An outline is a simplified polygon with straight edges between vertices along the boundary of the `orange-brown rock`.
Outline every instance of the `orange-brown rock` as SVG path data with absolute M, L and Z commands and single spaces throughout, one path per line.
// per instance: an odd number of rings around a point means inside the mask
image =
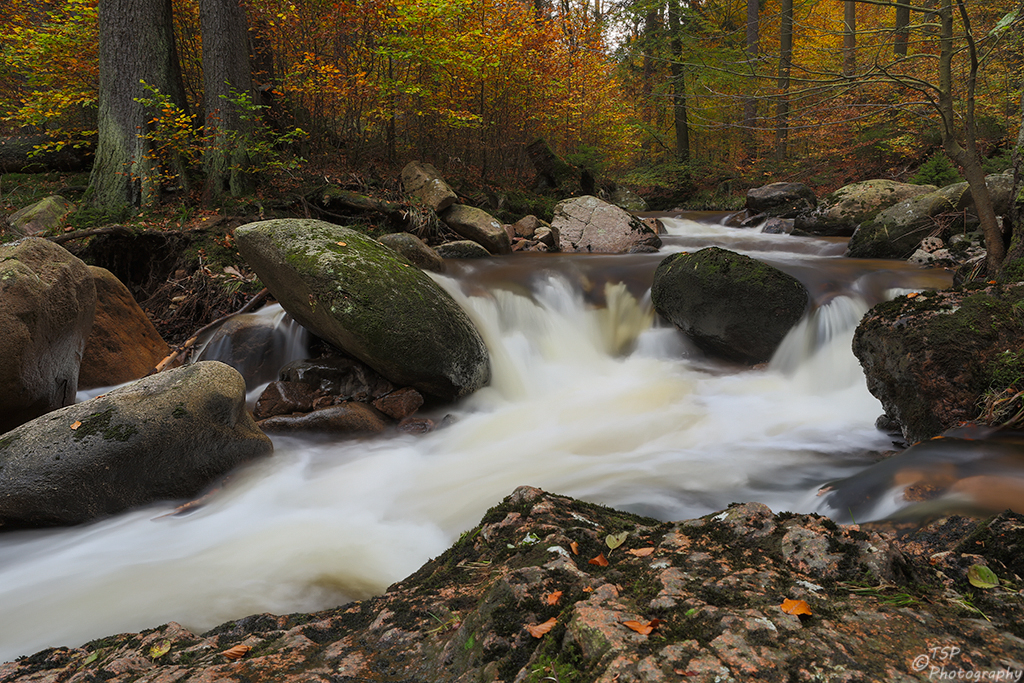
M 90 266 L 97 293 L 96 309 L 92 330 L 88 338 L 79 375 L 79 389 L 86 389 L 120 384 L 146 376 L 168 353 L 168 346 L 124 284 L 107 269 Z

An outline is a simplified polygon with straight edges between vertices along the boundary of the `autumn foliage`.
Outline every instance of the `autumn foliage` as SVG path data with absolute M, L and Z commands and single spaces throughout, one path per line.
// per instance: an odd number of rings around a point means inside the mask
M 244 0 L 250 28 L 252 63 L 259 105 L 269 124 L 282 132 L 299 127 L 310 134 L 302 149 L 353 163 L 426 158 L 456 173 L 463 168 L 482 180 L 527 176 L 530 170 L 524 147 L 543 136 L 560 154 L 586 156 L 612 167 L 672 161 L 680 156 L 672 133 L 680 111 L 686 111 L 691 163 L 720 165 L 744 173 L 759 159 L 771 157 L 780 125 L 786 126 L 788 158 L 860 165 L 867 159 L 897 175 L 936 151 L 934 114 L 911 79 L 933 73 L 937 52 L 933 19 L 917 11 L 906 34 L 907 55 L 897 59 L 892 52 L 897 33 L 893 8 L 883 3 L 856 2 L 855 78 L 845 72 L 843 2 L 794 2 L 792 79 L 783 92 L 777 77 L 780 46 L 780 0 L 763 0 L 758 17 L 756 54 L 749 53 L 746 0 L 644 0 L 615 4 L 581 0 L 363 0 Z M 0 133 L 48 131 L 56 141 L 95 128 L 97 74 L 97 0 L 7 0 L 0 27 Z M 987 153 L 1011 140 L 1019 120 L 1021 31 L 1012 31 L 985 53 L 992 66 L 982 72 L 977 106 Z M 202 111 L 202 53 L 197 0 L 173 0 L 177 49 L 192 114 Z M 965 2 L 976 35 L 983 41 L 1016 5 L 1010 0 Z M 787 119 L 777 121 L 775 105 L 785 96 L 790 106 Z M 744 102 L 752 103 L 757 116 L 744 119 Z M 878 78 L 880 68 L 905 84 Z

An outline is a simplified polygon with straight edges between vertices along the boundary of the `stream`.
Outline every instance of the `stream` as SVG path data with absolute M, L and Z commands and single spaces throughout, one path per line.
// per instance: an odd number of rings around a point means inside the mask
M 741 501 L 761 501 L 775 511 L 831 513 L 816 494 L 823 483 L 862 471 L 893 443 L 873 426 L 882 406 L 870 395 L 850 345 L 855 325 L 871 305 L 902 292 L 949 286 L 950 274 L 897 262 L 844 259 L 845 240 L 772 235 L 724 226 L 722 213 L 694 213 L 665 220 L 668 233 L 658 254 L 618 255 L 531 254 L 449 263 L 448 276 L 437 278 L 471 314 L 491 351 L 492 385 L 426 416 L 451 424 L 428 435 L 339 440 L 322 437 L 274 436 L 275 455 L 239 470 L 203 506 L 175 516 L 176 500 L 76 528 L 9 532 L 0 535 L 0 662 L 52 646 L 76 646 L 95 638 L 175 621 L 196 632 L 251 614 L 313 611 L 376 595 L 441 553 L 518 485 L 529 485 L 667 520 L 693 518 Z M 650 311 L 649 290 L 655 267 L 668 254 L 713 245 L 755 256 L 795 276 L 806 284 L 815 302 L 813 311 L 791 332 L 770 364 L 752 370 L 710 360 Z

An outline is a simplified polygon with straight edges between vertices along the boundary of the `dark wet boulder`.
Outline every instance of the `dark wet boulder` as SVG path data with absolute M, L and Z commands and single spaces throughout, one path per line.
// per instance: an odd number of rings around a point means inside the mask
M 359 402 L 350 401 L 326 407 L 307 413 L 274 416 L 260 421 L 257 425 L 266 432 L 315 432 L 354 436 L 377 434 L 385 429 L 386 423 L 383 417 L 371 407 Z
M 326 394 L 312 385 L 303 382 L 275 381 L 269 383 L 257 400 L 254 409 L 254 418 L 260 420 L 279 415 L 286 415 L 299 412 L 309 412 L 313 410 L 315 401 Z
M 686 333 L 698 347 L 710 355 L 745 364 L 755 364 L 769 360 L 785 336 L 805 312 L 809 299 L 808 291 L 798 280 L 773 267 L 749 257 L 712 246 L 691 254 L 681 253 L 672 255 L 663 260 L 656 269 L 651 294 L 655 310 Z
M 6 431 L 50 411 L 73 403 L 77 393 L 80 365 L 93 322 L 96 299 L 96 287 L 91 273 L 85 263 L 61 247 L 45 239 L 30 237 L 11 244 L 0 246 L 0 432 Z
M 817 198 L 813 191 L 802 183 L 777 182 L 748 190 L 746 197 L 746 209 L 750 215 L 760 215 L 764 217 L 793 218 L 800 214 L 814 209 L 817 204 Z
M 455 240 L 437 246 L 435 250 L 442 258 L 463 259 L 490 258 L 492 254 L 480 244 L 471 240 Z
M 416 236 L 405 232 L 388 234 L 380 237 L 379 241 L 403 256 L 415 265 L 425 270 L 440 273 L 445 273 L 445 266 L 443 258 L 433 249 Z
M 503 255 L 511 252 L 511 245 L 510 238 L 503 225 L 495 218 L 481 209 L 461 204 L 454 204 L 440 215 L 443 222 L 457 234 L 482 246 L 492 255 Z
M 283 219 L 251 223 L 234 230 L 240 252 L 282 306 L 305 327 L 344 352 L 359 359 L 396 384 L 412 386 L 425 393 L 447 400 L 470 393 L 490 382 L 490 363 L 486 345 L 468 316 L 444 289 L 402 256 L 369 237 L 345 227 L 310 219 Z
M 795 229 L 806 233 L 825 236 L 851 236 L 861 223 L 872 219 L 882 211 L 902 201 L 937 190 L 936 186 L 907 184 L 884 179 L 873 179 L 844 186 L 826 196 L 818 202 L 817 206 L 796 216 L 794 224 Z
M 355 359 L 334 355 L 327 355 L 316 358 L 292 361 L 280 369 L 280 379 L 287 383 L 300 383 L 308 385 L 325 395 L 333 396 L 340 400 L 352 400 L 368 402 L 394 391 L 394 385 L 367 365 Z
M 993 398 L 1024 379 L 1024 324 L 1018 311 L 1024 304 L 1024 285 L 993 286 L 983 290 L 949 290 L 902 297 L 874 306 L 864 317 L 855 332 L 853 350 L 864 370 L 868 388 L 881 403 L 886 415 L 900 423 L 905 440 L 911 443 L 937 436 L 949 428 L 980 417 L 987 398 Z
M 240 464 L 271 453 L 272 445 L 245 409 L 245 385 L 239 373 L 228 366 L 218 362 L 203 362 L 156 374 L 81 403 L 50 412 L 0 437 L 0 527 L 74 525 L 156 501 L 193 497 L 218 478 Z
M 621 208 L 589 194 L 562 201 L 556 205 L 551 226 L 557 230 L 559 238 L 559 250 L 563 252 L 608 253 L 627 253 L 655 251 L 661 246 L 661 240 L 654 231 L 639 218 L 633 216 Z
M 146 376 L 168 355 L 169 347 L 125 285 L 107 269 L 89 265 L 96 288 L 96 303 L 94 320 L 81 363 L 78 388 L 85 389 L 117 385 Z

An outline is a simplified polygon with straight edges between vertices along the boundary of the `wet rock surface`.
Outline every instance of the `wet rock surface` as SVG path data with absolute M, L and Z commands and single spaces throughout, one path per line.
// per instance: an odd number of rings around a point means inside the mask
M 511 681 L 906 681 L 1003 675 L 1007 681 L 1024 668 L 1020 548 L 1024 540 L 1024 518 L 1007 512 L 981 524 L 961 518 L 947 518 L 913 531 L 838 525 L 817 515 L 774 514 L 762 504 L 737 505 L 699 519 L 664 523 L 522 486 L 491 510 L 448 551 L 379 597 L 312 614 L 252 615 L 196 635 L 174 622 L 140 633 L 101 638 L 78 648 L 53 648 L 0 666 L 0 682 L 65 681 Z M 1000 587 L 974 590 L 966 579 L 970 566 L 985 564 L 1003 580 Z M 809 614 L 795 615 L 782 610 L 783 600 L 804 600 Z

